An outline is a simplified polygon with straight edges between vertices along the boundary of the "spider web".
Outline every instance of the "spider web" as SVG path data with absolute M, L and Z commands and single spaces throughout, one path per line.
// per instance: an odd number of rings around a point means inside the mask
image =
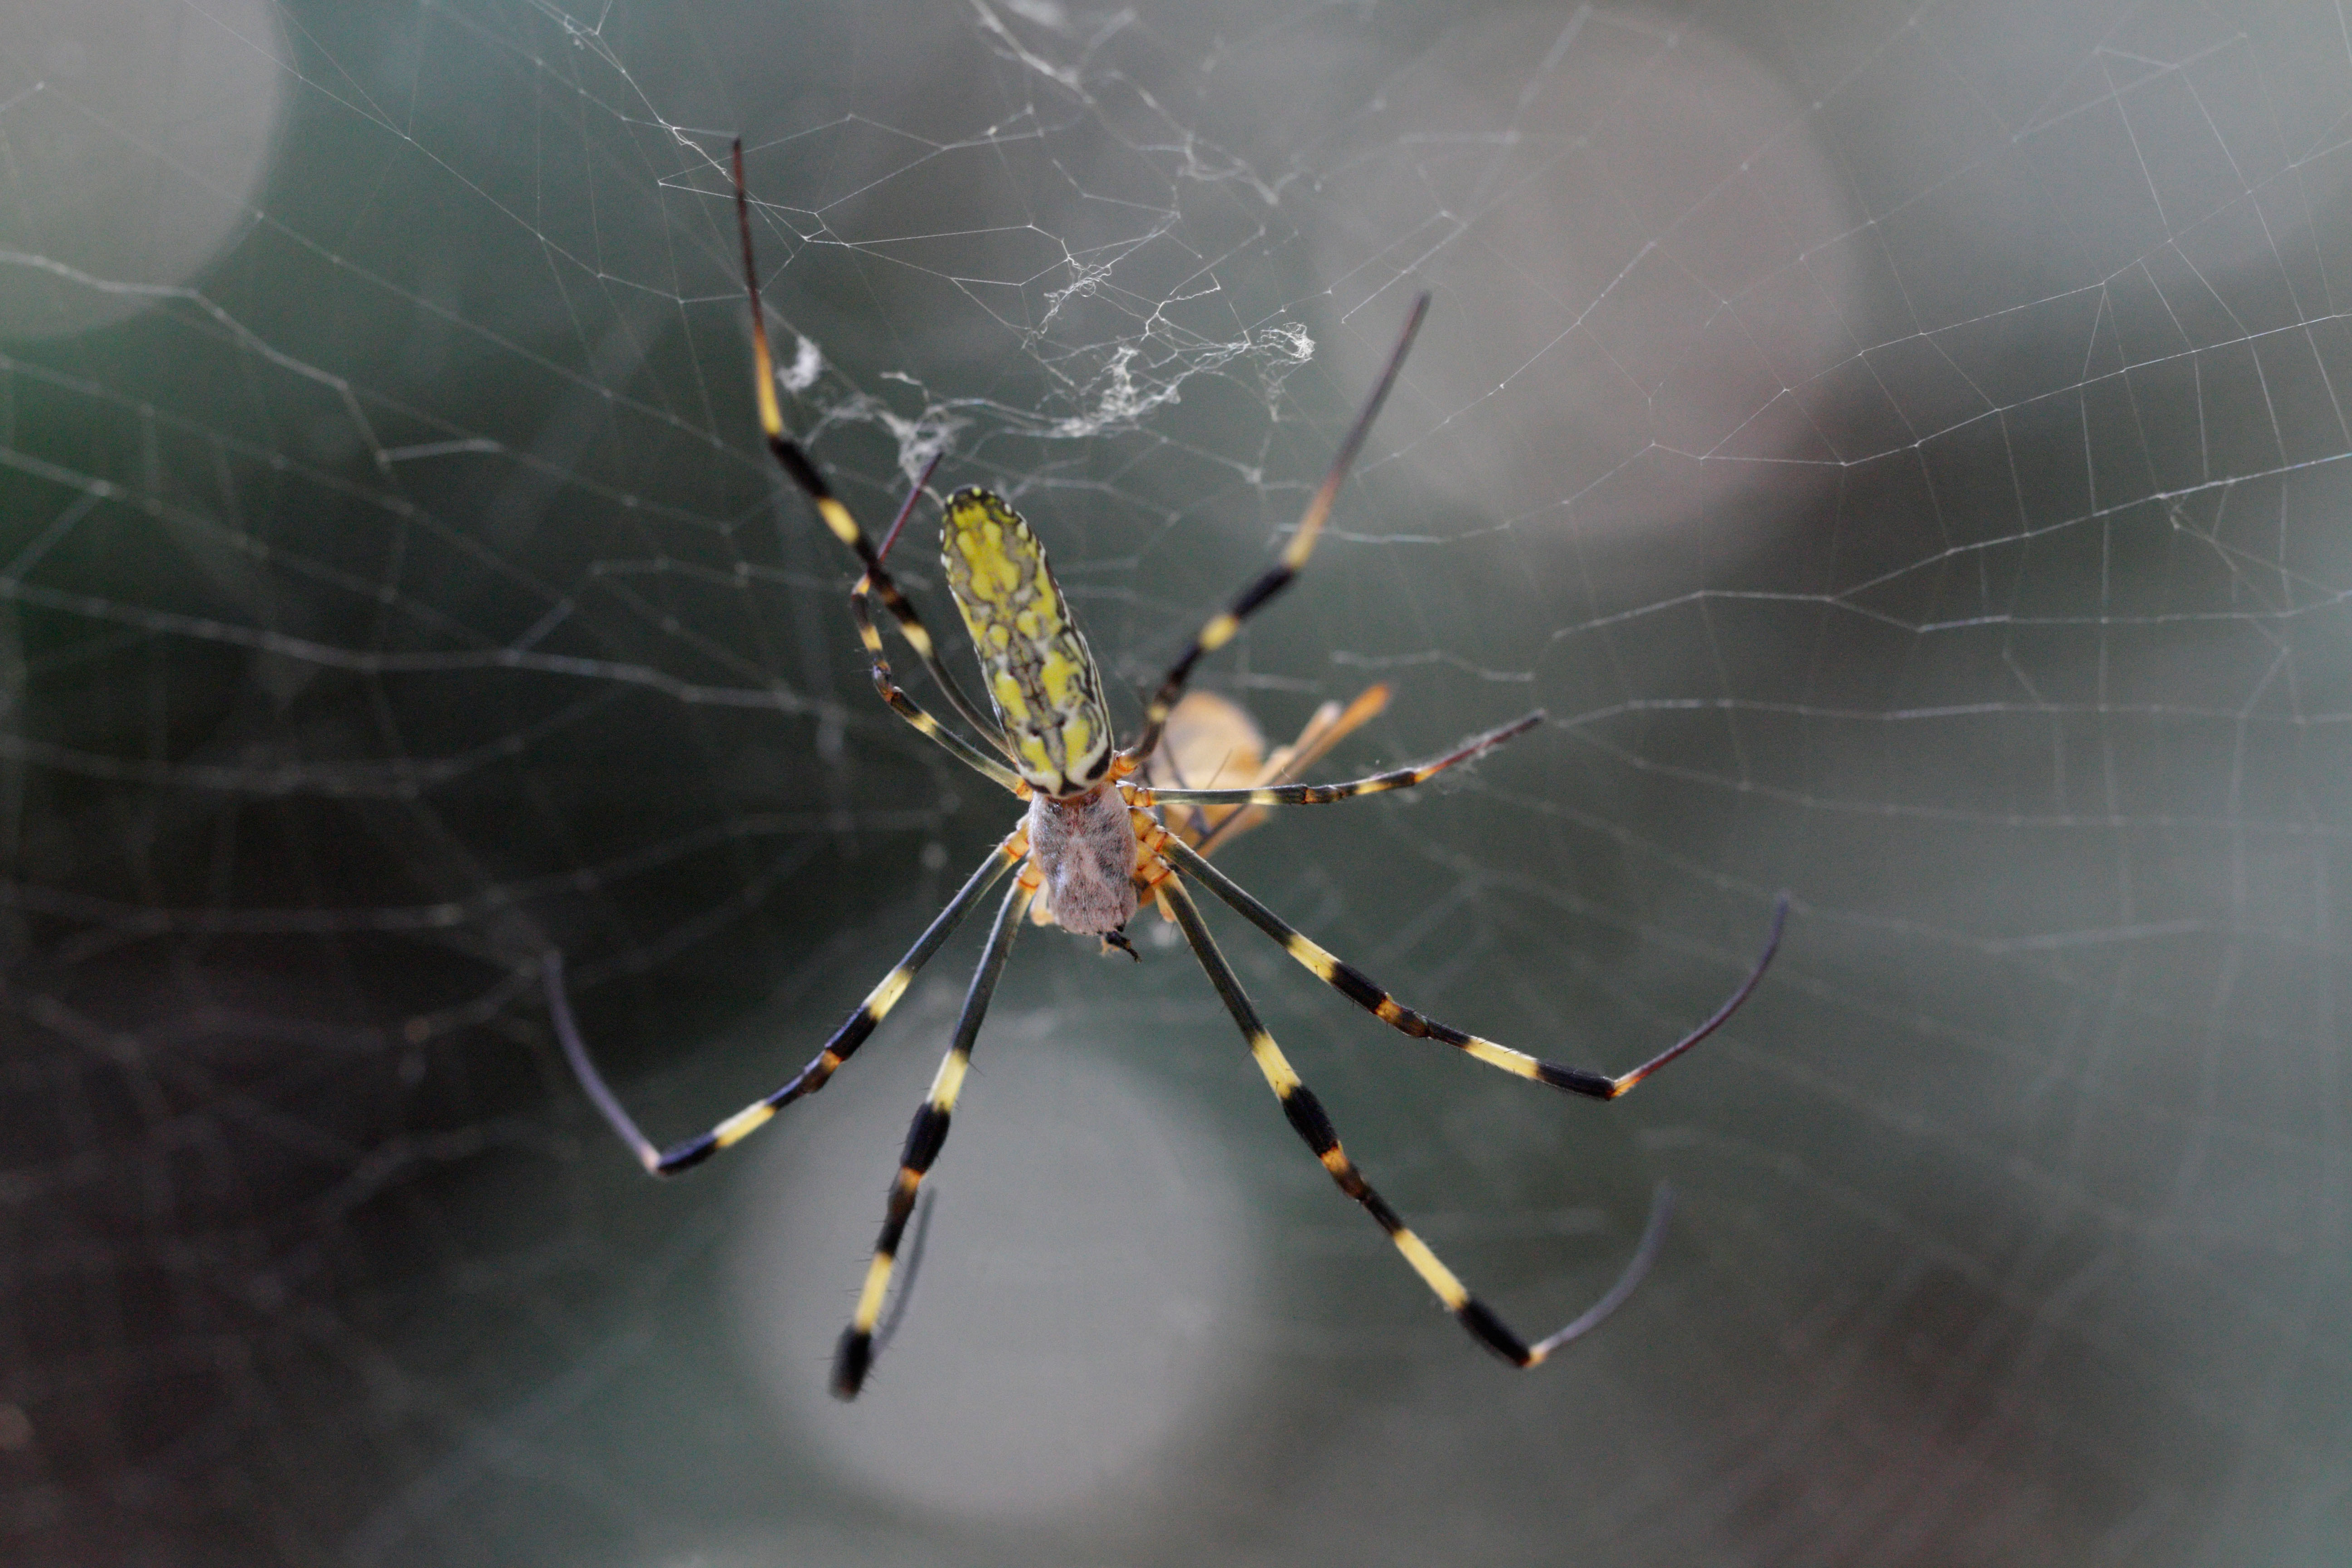
M 2292 1563 L 2336 1560 L 2352 1537 L 2344 1116 L 2334 882 L 2352 777 L 2346 285 L 2352 31 L 2330 6 L 2142 3 L 1618 7 L 607 4 L 116 0 L 0 19 L 0 1536 L 23 1561 L 226 1563 L 1703 1562 Z M 870 525 L 938 451 L 940 484 L 1000 488 L 1045 538 L 1115 691 L 1136 691 L 1286 536 L 1419 289 L 1432 318 L 1309 572 L 1202 674 L 1280 739 L 1377 679 L 1392 698 L 1318 776 L 1394 766 L 1539 705 L 1550 722 L 1442 786 L 1286 816 L 1221 858 L 1265 900 L 1434 1016 L 1584 1066 L 1631 1066 L 1731 989 L 1784 886 L 1795 906 L 1780 964 L 1730 1029 L 1619 1107 L 1575 1105 L 1377 1028 L 1212 909 L 1259 1003 L 1382 1190 L 1515 1324 L 1540 1334 L 1605 1289 L 1664 1176 L 1682 1205 L 1658 1272 L 1603 1334 L 1525 1380 L 1485 1363 L 1292 1142 L 1181 948 L 1114 968 L 1050 931 L 1015 952 L 942 1173 L 934 1257 L 876 1389 L 851 1413 L 823 1405 L 823 1349 L 848 1307 L 900 1125 L 952 1019 L 976 936 L 953 944 L 835 1090 L 685 1185 L 645 1183 L 566 1074 L 540 991 L 552 952 L 607 1074 L 658 1139 L 696 1131 L 796 1067 L 947 897 L 1013 811 L 875 703 L 841 603 L 850 573 L 756 442 L 725 146 L 743 136 L 788 420 Z M 898 559 L 937 626 L 947 601 L 913 537 Z

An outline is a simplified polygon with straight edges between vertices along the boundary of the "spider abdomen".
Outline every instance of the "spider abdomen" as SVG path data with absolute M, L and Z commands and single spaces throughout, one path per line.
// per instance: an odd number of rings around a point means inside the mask
M 1102 785 L 1072 796 L 1033 795 L 1026 822 L 1031 860 L 1042 882 L 1045 900 L 1055 922 L 1075 934 L 1102 936 L 1119 930 L 1138 910 L 1139 901 L 1133 879 L 1138 846 L 1126 803 L 1115 788 Z
M 1016 770 L 1034 791 L 1065 797 L 1103 778 L 1114 757 L 1110 719 L 1102 698 L 1099 671 L 1048 563 L 1044 549 L 1021 516 L 1001 497 L 969 487 L 950 495 L 942 513 L 941 556 L 950 588 L 970 635 Z

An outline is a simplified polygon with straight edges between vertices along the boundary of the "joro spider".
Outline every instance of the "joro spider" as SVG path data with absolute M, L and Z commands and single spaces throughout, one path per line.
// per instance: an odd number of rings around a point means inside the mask
M 569 1061 L 589 1098 L 651 1175 L 672 1176 L 739 1142 L 791 1102 L 822 1089 L 889 1013 L 922 966 L 1001 879 L 1017 871 L 999 908 L 945 1056 L 908 1132 L 879 1238 L 833 1367 L 833 1393 L 854 1399 L 869 1373 L 899 1247 L 924 1180 L 940 1153 L 986 1008 L 1024 915 L 1129 952 L 1123 928 L 1148 899 L 1173 916 L 1295 1131 L 1340 1188 L 1370 1214 L 1426 1285 L 1478 1342 L 1515 1367 L 1532 1368 L 1605 1320 L 1638 1286 L 1661 1247 L 1672 1200 L 1663 1184 L 1634 1256 L 1615 1284 L 1583 1315 L 1530 1344 L 1478 1300 L 1379 1195 L 1343 1149 L 1328 1116 L 1279 1048 L 1209 931 L 1185 884 L 1195 881 L 1276 942 L 1318 979 L 1403 1035 L 1442 1042 L 1486 1065 L 1581 1097 L 1613 1100 L 1717 1030 L 1754 992 L 1779 946 L 1789 899 L 1776 898 L 1766 947 L 1745 979 L 1716 1013 L 1662 1053 L 1620 1076 L 1558 1065 L 1428 1018 L 1278 918 L 1205 858 L 1219 829 L 1171 831 L 1159 808 L 1180 805 L 1192 823 L 1205 823 L 1216 809 L 1325 804 L 1414 785 L 1520 735 L 1542 721 L 1539 710 L 1423 763 L 1337 784 L 1277 784 L 1241 789 L 1148 787 L 1131 781 L 1154 755 L 1197 661 L 1229 642 L 1245 618 L 1283 589 L 1304 565 L 1423 321 L 1430 297 L 1417 297 L 1386 365 L 1280 558 L 1200 630 L 1148 701 L 1140 734 L 1117 749 L 1098 669 L 1033 532 L 1005 500 L 982 489 L 958 489 L 944 505 L 941 550 L 949 584 L 983 672 L 995 719 L 983 717 L 946 667 L 919 614 L 885 569 L 884 554 L 923 493 L 928 470 L 878 551 L 782 426 L 759 290 L 740 141 L 731 165 L 751 312 L 758 412 L 772 456 L 863 569 L 849 601 L 877 694 L 915 729 L 1028 805 L 1025 814 L 817 1055 L 784 1084 L 701 1133 L 662 1150 L 646 1139 L 593 1065 L 571 1013 L 557 954 L 543 968 L 551 1016 Z M 876 596 L 976 743 L 943 725 L 897 685 L 869 603 Z

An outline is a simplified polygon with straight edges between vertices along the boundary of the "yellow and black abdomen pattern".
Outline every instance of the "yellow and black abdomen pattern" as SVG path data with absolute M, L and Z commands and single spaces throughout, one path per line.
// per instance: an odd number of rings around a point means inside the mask
M 1045 552 L 1024 520 L 1002 499 L 985 489 L 963 489 L 950 497 L 943 517 L 941 552 L 949 583 L 979 658 L 989 694 L 1011 743 L 1016 768 L 1030 786 L 1051 796 L 1076 794 L 1104 776 L 1114 748 L 1098 670 L 1048 565 Z

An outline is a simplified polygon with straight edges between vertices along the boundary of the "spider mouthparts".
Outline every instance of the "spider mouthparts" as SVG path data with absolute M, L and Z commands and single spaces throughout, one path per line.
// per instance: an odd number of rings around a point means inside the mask
M 1108 932 L 1102 937 L 1101 954 L 1107 957 L 1113 949 L 1125 952 L 1133 961 L 1140 963 L 1140 955 L 1121 928 Z

